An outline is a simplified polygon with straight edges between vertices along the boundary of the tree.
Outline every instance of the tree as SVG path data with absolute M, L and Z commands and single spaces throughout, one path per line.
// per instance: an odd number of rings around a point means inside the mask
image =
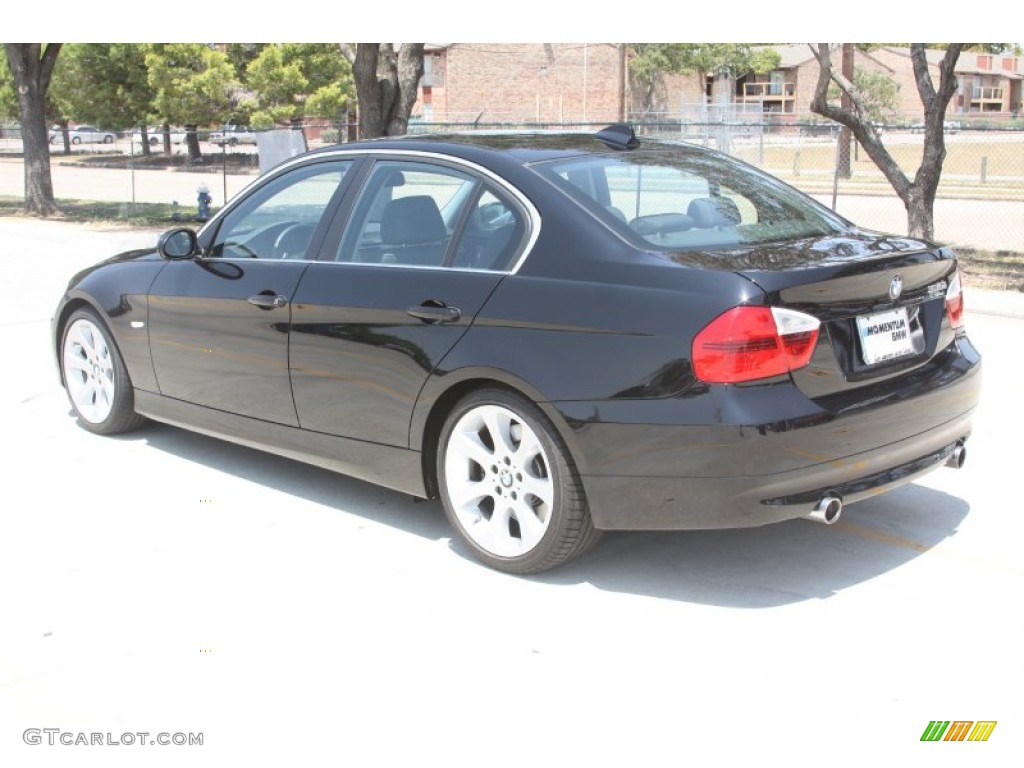
M 306 93 L 309 84 L 298 62 L 285 62 L 281 45 L 268 45 L 247 67 L 247 83 L 255 96 L 255 107 L 251 113 L 250 121 L 256 128 L 267 128 L 278 122 L 287 121 L 299 115 L 301 108 L 299 97 Z
M 306 95 L 303 102 L 303 116 L 308 117 L 318 117 L 337 118 L 340 111 L 355 104 L 355 89 L 350 62 L 337 45 L 313 43 L 286 43 L 281 46 L 285 63 L 297 62 L 308 83 Z
M 146 128 L 155 91 L 149 83 L 143 46 L 131 43 L 67 44 L 55 69 L 50 91 L 50 103 L 54 119 L 61 120 L 71 116 L 77 121 L 96 124 L 101 128 L 121 129 L 141 125 L 143 153 L 149 154 L 149 146 Z
M 912 182 L 906 175 L 885 147 L 871 117 L 871 109 L 865 93 L 832 66 L 829 44 L 820 43 L 812 49 L 819 65 L 819 77 L 811 104 L 812 111 L 848 127 L 858 141 L 885 176 L 903 202 L 908 215 L 908 234 L 930 240 L 934 235 L 934 202 L 946 152 L 944 142 L 944 123 L 947 107 L 957 87 L 954 69 L 964 43 L 950 43 L 938 67 L 940 77 L 938 89 L 934 86 L 925 53 L 925 44 L 917 43 L 911 45 L 910 52 L 917 87 L 924 110 L 924 144 L 921 162 Z M 828 88 L 832 81 L 851 98 L 852 108 L 846 108 L 829 101 Z
M 196 130 L 198 125 L 208 125 L 219 122 L 230 112 L 232 105 L 231 93 L 238 83 L 234 79 L 232 66 L 226 55 L 203 44 L 189 43 L 151 44 L 146 46 L 145 58 L 149 84 L 155 90 L 154 107 L 164 124 L 175 123 L 186 126 L 189 159 L 202 160 Z
M 24 154 L 25 212 L 41 216 L 50 216 L 59 213 L 53 194 L 47 129 L 45 119 L 45 101 L 53 70 L 62 44 L 56 43 L 4 43 L 5 49 L 14 84 L 20 117 Z
M 778 67 L 781 56 L 774 49 L 743 44 L 710 43 L 700 44 L 660 43 L 634 43 L 629 46 L 632 53 L 629 66 L 634 82 L 643 89 L 643 104 L 645 111 L 651 108 L 658 80 L 662 73 L 683 74 L 694 74 L 699 92 L 704 94 L 708 75 L 713 74 L 722 78 L 741 76 L 751 72 L 762 74 Z
M 336 118 L 341 109 L 348 106 L 354 95 L 350 64 L 337 45 L 308 43 L 286 43 L 265 46 L 257 58 L 250 63 L 246 71 L 246 85 L 251 94 L 251 124 L 260 128 L 302 117 L 314 116 Z
M 402 44 L 397 54 L 392 43 L 359 43 L 356 47 L 352 67 L 358 102 L 360 134 L 362 138 L 402 135 L 407 132 L 409 116 L 417 98 L 418 85 L 423 73 L 423 54 L 424 44 Z

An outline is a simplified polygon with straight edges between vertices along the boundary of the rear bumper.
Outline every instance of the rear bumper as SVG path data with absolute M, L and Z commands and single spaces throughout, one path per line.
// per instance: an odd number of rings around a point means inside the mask
M 567 428 L 596 528 L 610 530 L 697 530 L 756 526 L 807 515 L 825 492 L 837 493 L 846 505 L 910 482 L 944 463 L 958 443 L 967 440 L 980 388 L 980 358 L 964 338 L 936 360 L 930 371 L 885 396 L 866 390 L 861 402 L 846 401 L 841 409 L 830 410 L 804 397 L 790 381 L 750 387 L 712 386 L 683 399 L 552 403 Z

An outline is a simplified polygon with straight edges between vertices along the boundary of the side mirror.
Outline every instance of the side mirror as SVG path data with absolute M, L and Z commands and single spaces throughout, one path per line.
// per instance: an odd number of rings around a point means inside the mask
M 198 253 L 198 241 L 195 232 L 186 228 L 180 228 L 167 231 L 160 236 L 157 245 L 157 250 L 161 257 L 170 260 L 181 260 L 189 258 Z

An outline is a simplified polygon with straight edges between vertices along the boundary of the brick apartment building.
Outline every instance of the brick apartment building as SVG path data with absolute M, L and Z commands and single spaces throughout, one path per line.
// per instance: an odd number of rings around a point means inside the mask
M 818 76 L 818 64 L 807 44 L 773 46 L 781 56 L 776 70 L 759 76 L 751 73 L 735 78 L 708 77 L 703 84 L 693 75 L 662 75 L 656 82 L 651 104 L 644 104 L 640 90 L 630 81 L 626 47 L 617 43 L 556 43 L 538 44 L 459 43 L 426 45 L 425 71 L 416 112 L 423 122 L 534 123 L 610 122 L 641 117 L 700 120 L 707 104 L 726 107 L 746 113 L 769 113 L 773 119 L 798 120 L 810 117 L 810 103 Z M 1020 113 L 1022 94 L 1021 56 L 963 52 L 956 68 L 960 87 L 949 107 L 950 115 L 1008 118 Z M 909 119 L 922 114 L 908 49 L 884 47 L 855 53 L 855 67 L 883 73 L 899 85 L 897 115 Z M 927 51 L 931 74 L 937 83 L 942 51 Z M 833 53 L 835 65 L 839 67 L 839 51 Z

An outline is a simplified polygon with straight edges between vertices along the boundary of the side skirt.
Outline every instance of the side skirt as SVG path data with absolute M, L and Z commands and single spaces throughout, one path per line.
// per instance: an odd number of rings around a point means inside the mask
M 415 496 L 426 498 L 420 453 L 412 450 L 307 431 L 297 428 L 228 413 L 135 389 L 135 411 L 153 420 L 317 466 Z

